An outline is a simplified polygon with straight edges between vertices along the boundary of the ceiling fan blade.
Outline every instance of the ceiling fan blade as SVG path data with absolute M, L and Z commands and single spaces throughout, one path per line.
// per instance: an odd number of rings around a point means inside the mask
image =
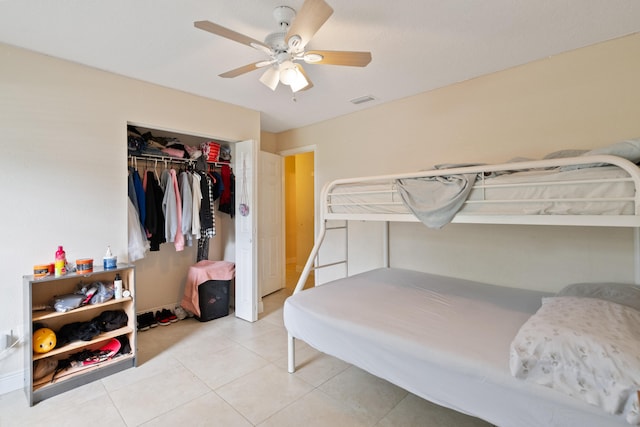
M 335 51 L 313 50 L 305 52 L 303 59 L 310 64 L 317 64 L 338 65 L 364 67 L 370 63 L 372 57 L 370 52 L 344 51 Z
M 290 47 L 296 51 L 301 51 L 307 44 L 320 27 L 324 24 L 333 13 L 333 9 L 323 0 L 305 0 L 300 10 L 291 25 L 286 35 L 285 40 Z M 290 40 L 294 36 L 299 36 L 299 39 Z
M 261 64 L 265 61 L 261 61 L 254 63 L 250 64 L 231 70 L 218 75 L 224 78 L 233 78 L 252 71 L 256 69 L 261 68 L 259 64 Z
M 299 72 L 303 75 L 307 82 L 306 86 L 303 87 L 293 92 L 304 91 L 313 88 L 313 84 L 306 73 L 303 67 L 299 64 L 295 64 Z
M 197 21 L 193 23 L 195 27 L 222 37 L 241 43 L 259 50 L 261 50 L 270 55 L 272 50 L 268 46 L 261 42 L 252 38 L 206 20 L 204 21 Z

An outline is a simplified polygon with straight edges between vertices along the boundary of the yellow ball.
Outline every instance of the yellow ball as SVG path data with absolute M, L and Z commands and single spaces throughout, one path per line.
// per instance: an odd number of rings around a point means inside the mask
M 55 332 L 48 328 L 42 328 L 35 331 L 33 335 L 33 348 L 34 352 L 39 353 L 46 353 L 50 351 L 55 348 L 56 344 L 56 337 Z

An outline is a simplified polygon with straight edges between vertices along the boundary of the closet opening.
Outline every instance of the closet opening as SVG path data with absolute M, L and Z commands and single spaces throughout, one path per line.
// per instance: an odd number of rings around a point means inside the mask
M 253 192 L 253 181 L 249 179 L 242 180 L 238 175 L 251 176 L 254 169 L 250 151 L 238 148 L 244 144 L 253 147 L 252 141 L 239 142 L 185 132 L 163 129 L 153 126 L 127 123 L 128 146 L 127 169 L 129 174 L 136 171 L 146 187 L 154 180 L 158 181 L 166 171 L 185 179 L 185 184 L 190 181 L 193 189 L 192 175 L 208 176 L 213 183 L 205 200 L 213 197 L 212 210 L 213 220 L 210 225 L 202 229 L 198 239 L 195 229 L 183 231 L 184 243 L 178 243 L 175 238 L 162 243 L 152 242 L 142 257 L 131 260 L 136 267 L 137 290 L 136 313 L 156 312 L 165 309 L 172 310 L 179 307 L 184 294 L 189 267 L 204 259 L 236 263 L 236 274 L 231 286 L 230 302 L 233 309 L 228 313 L 253 321 L 251 313 L 255 310 L 255 295 L 251 290 L 254 285 L 251 273 L 253 266 L 253 258 L 243 256 L 242 276 L 249 291 L 238 290 L 239 276 L 237 258 L 238 241 L 252 241 L 244 237 L 237 238 L 238 228 L 246 229 L 246 222 L 252 219 L 253 215 L 239 217 L 236 199 L 241 195 L 236 191 L 241 185 L 238 180 L 244 182 L 245 193 Z M 131 136 L 143 136 L 142 140 L 155 141 L 142 147 L 137 147 L 141 140 Z M 241 309 L 250 314 L 239 314 L 238 294 L 242 294 Z M 142 232 L 148 236 L 151 231 L 141 223 Z M 129 253 L 131 258 L 131 234 L 130 230 Z M 218 155 L 214 155 L 215 147 L 219 148 Z M 241 163 L 236 157 L 240 151 Z M 248 202 L 249 206 L 256 205 L 252 202 Z M 249 310 L 242 309 L 248 305 Z

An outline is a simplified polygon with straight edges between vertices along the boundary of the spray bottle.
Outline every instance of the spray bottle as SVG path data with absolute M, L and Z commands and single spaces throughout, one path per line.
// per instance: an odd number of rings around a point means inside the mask
M 66 254 L 64 250 L 63 251 L 63 246 L 58 246 L 58 250 L 56 251 L 54 269 L 55 277 L 60 277 L 66 274 Z

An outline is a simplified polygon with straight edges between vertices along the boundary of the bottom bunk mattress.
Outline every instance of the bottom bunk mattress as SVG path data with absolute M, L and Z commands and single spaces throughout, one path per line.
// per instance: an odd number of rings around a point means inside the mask
M 603 410 L 549 388 L 527 382 L 511 375 L 509 365 L 510 344 L 523 324 L 540 308 L 542 298 L 552 294 L 541 292 L 497 286 L 400 269 L 378 269 L 302 291 L 288 298 L 284 306 L 284 322 L 289 333 L 320 351 L 346 361 L 434 403 L 480 418 L 499 426 L 628 426 L 623 417 L 608 415 Z

